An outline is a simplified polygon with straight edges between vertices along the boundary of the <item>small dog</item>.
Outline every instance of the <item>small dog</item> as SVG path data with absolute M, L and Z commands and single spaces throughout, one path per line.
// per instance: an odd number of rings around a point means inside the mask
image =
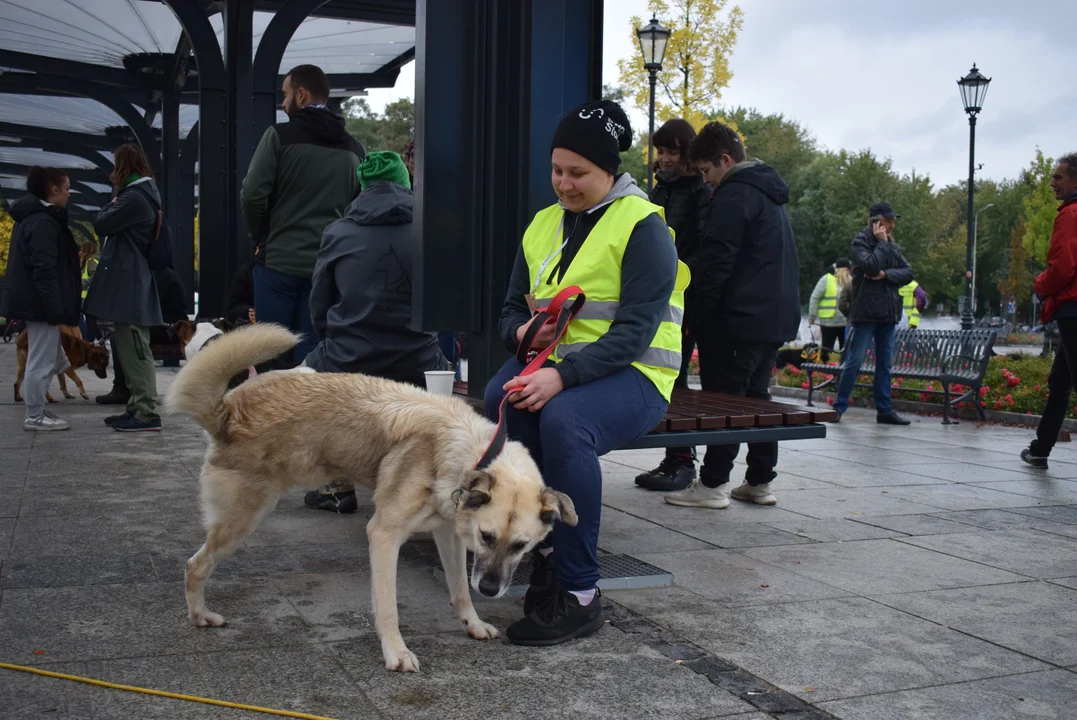
M 70 364 L 68 368 L 57 375 L 64 398 L 73 399 L 73 395 L 68 392 L 65 375 L 74 381 L 82 398 L 89 399 L 84 385 L 76 372 L 76 368 L 88 367 L 101 379 L 106 379 L 109 360 L 109 353 L 104 344 L 106 339 L 90 342 L 82 338 L 81 332 L 77 326 L 60 325 L 61 344 Z M 17 403 L 22 401 L 21 393 L 28 353 L 28 330 L 23 328 L 16 339 L 17 375 L 14 385 L 14 398 Z M 55 399 L 48 392 L 46 398 L 48 403 L 56 403 Z
M 197 352 L 209 341 L 232 330 L 237 326 L 223 318 L 210 321 L 198 321 L 180 320 L 169 326 L 168 333 L 179 341 L 182 355 L 188 360 L 192 359 Z
M 802 363 L 807 362 L 807 358 L 811 357 L 813 353 L 819 346 L 815 343 L 809 343 L 801 347 L 785 347 L 779 350 L 776 363 L 776 368 L 780 370 L 787 366 L 791 366 L 799 370 Z
M 475 552 L 469 584 L 486 596 L 500 597 L 507 591 L 519 561 L 550 532 L 556 520 L 575 526 L 577 519 L 571 498 L 545 486 L 537 466 L 523 445 L 510 440 L 487 467 L 477 468 L 497 428 L 459 398 L 434 395 L 410 385 L 359 374 L 321 374 L 301 368 L 264 373 L 229 392 L 228 381 L 243 368 L 265 362 L 293 349 L 300 337 L 278 325 L 261 323 L 226 334 L 203 348 L 179 371 L 168 392 L 166 408 L 192 416 L 210 438 L 200 478 L 202 507 L 207 531 L 206 543 L 186 562 L 185 585 L 189 618 L 196 627 L 224 625 L 224 617 L 206 609 L 204 586 L 215 567 L 232 553 L 275 506 L 280 496 L 294 487 L 315 489 L 339 478 L 373 488 L 376 511 L 367 526 L 375 622 L 386 666 L 391 671 L 418 672 L 418 659 L 407 649 L 399 629 L 396 582 L 399 547 L 415 532 L 432 531 L 444 568 L 452 607 L 473 639 L 497 639 L 499 630 L 478 618 L 469 593 L 467 550 Z

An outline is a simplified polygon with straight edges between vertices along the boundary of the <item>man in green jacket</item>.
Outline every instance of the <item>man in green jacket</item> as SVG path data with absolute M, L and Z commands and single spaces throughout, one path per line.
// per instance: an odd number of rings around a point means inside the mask
M 254 153 L 242 187 L 241 202 L 246 228 L 256 246 L 264 243 L 264 252 L 258 254 L 254 274 L 255 312 L 259 322 L 276 322 L 304 335 L 304 340 L 293 350 L 292 357 L 280 360 L 279 367 L 297 366 L 317 344 L 309 307 L 312 277 L 323 231 L 332 222 L 342 216 L 344 210 L 359 193 L 357 169 L 366 153 L 360 144 L 346 132 L 345 119 L 328 110 L 329 80 L 321 69 L 312 65 L 301 65 L 292 69 L 283 79 L 283 108 L 290 120 L 267 129 Z

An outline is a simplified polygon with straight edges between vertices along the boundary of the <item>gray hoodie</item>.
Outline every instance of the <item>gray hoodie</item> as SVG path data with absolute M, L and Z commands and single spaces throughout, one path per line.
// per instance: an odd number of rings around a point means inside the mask
M 558 363 L 557 368 L 566 388 L 594 381 L 629 366 L 649 347 L 668 308 L 677 273 L 677 251 L 668 227 L 656 212 L 636 224 L 627 244 L 621 266 L 621 294 L 619 308 L 612 325 L 604 336 L 581 351 L 573 353 Z M 582 213 L 565 212 L 565 228 L 572 228 L 568 244 L 563 249 L 558 264 L 546 270 L 547 276 L 559 281 L 590 233 L 609 206 L 618 198 L 633 195 L 648 199 L 629 174 L 625 173 L 617 177 L 608 195 L 595 207 Z M 500 335 L 510 352 L 515 353 L 518 344 L 516 333 L 519 327 L 530 320 L 531 314 L 525 298 L 529 292 L 529 270 L 521 247 L 516 257 L 499 325 Z
M 412 228 L 414 199 L 411 191 L 396 183 L 378 182 L 367 187 L 348 207 L 343 218 L 330 224 L 324 232 L 313 275 L 310 308 L 319 343 L 306 359 L 306 365 L 320 372 L 356 372 L 421 385 L 424 381 L 423 371 L 447 369 L 448 365 L 439 350 L 436 334 L 411 330 L 412 259 L 415 240 Z

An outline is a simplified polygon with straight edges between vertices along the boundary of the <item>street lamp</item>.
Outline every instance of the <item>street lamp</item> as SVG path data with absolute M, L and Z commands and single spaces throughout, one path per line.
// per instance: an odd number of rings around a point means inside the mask
M 971 330 L 973 326 L 972 298 L 973 293 L 975 226 L 974 206 L 975 140 L 975 128 L 978 114 L 981 110 L 991 79 L 982 75 L 974 64 L 970 72 L 964 77 L 957 81 L 966 113 L 969 115 L 970 133 L 967 225 L 966 291 L 961 323 L 963 330 Z
M 660 24 L 656 17 L 652 17 L 649 23 L 637 31 L 640 47 L 644 62 L 644 66 L 649 72 L 650 93 L 649 116 L 647 183 L 648 191 L 653 187 L 653 144 L 655 105 L 656 74 L 661 70 L 667 43 L 672 32 Z
M 973 288 L 972 297 L 975 311 L 975 304 L 976 294 L 975 290 L 976 282 L 978 254 L 978 218 L 980 213 L 995 206 L 994 203 L 989 203 L 975 212 L 973 242 L 972 284 Z

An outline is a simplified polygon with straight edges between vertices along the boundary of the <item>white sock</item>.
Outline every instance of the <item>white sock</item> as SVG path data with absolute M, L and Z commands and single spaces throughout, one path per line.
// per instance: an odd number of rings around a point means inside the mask
M 594 598 L 596 593 L 596 588 L 582 591 L 570 591 L 577 599 L 582 607 L 590 604 Z
M 552 547 L 546 547 L 544 548 L 539 548 L 538 551 L 544 558 L 548 558 L 551 553 L 553 552 L 554 548 Z

